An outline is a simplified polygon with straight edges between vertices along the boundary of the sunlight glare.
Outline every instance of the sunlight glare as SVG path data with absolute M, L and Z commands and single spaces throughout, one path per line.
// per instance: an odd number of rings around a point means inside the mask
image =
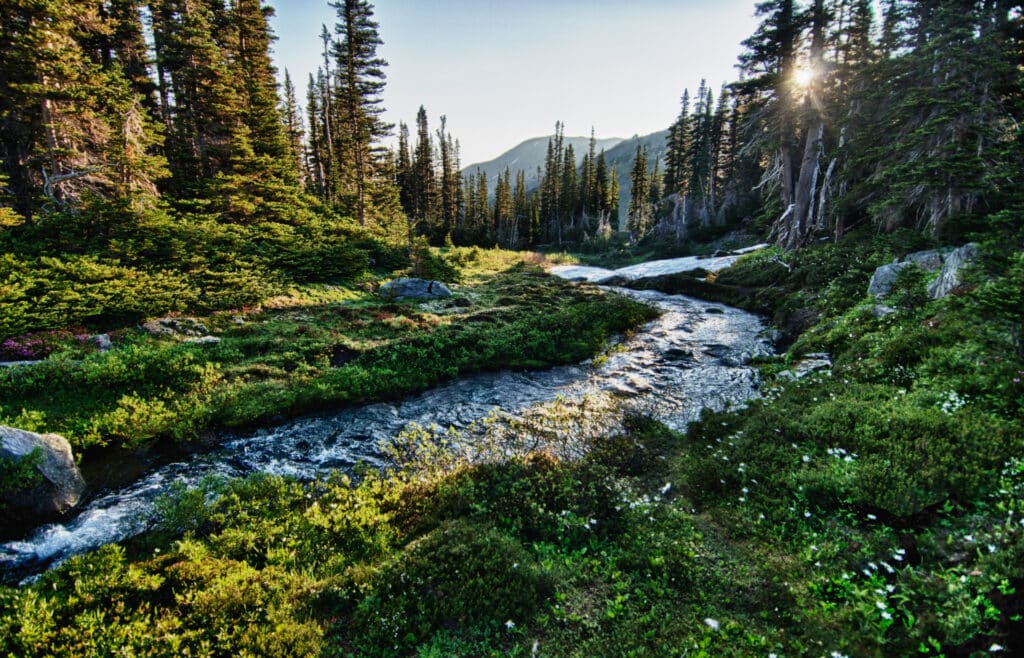
M 800 67 L 795 70 L 793 74 L 793 81 L 795 85 L 801 88 L 805 88 L 811 83 L 814 78 L 814 73 L 812 69 L 803 67 Z

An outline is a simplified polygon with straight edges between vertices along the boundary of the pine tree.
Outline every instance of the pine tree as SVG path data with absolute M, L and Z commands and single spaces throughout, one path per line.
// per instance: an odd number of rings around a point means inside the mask
M 412 160 L 412 181 L 410 187 L 411 206 L 410 211 L 410 218 L 420 225 L 419 233 L 424 235 L 433 231 L 435 226 L 438 192 L 434 164 L 434 148 L 428 125 L 428 118 L 425 108 L 421 106 L 417 114 L 417 142 Z
M 449 234 L 455 224 L 459 211 L 461 187 L 459 183 L 459 159 L 457 146 L 450 132 L 447 131 L 447 117 L 443 114 L 440 118 L 441 125 L 437 133 L 441 167 L 439 185 L 440 200 L 439 214 L 440 222 L 439 235 L 440 239 Z
M 509 246 L 514 249 L 531 244 L 533 237 L 531 231 L 530 219 L 531 211 L 527 195 L 525 171 L 520 169 L 516 175 L 516 180 L 513 195 L 513 228 L 509 240 Z
M 332 48 L 337 70 L 337 83 L 334 95 L 339 108 L 338 141 L 342 145 L 341 158 L 344 164 L 343 190 L 354 199 L 353 211 L 360 224 L 366 225 L 368 213 L 368 188 L 377 176 L 380 152 L 375 145 L 389 134 L 392 127 L 384 121 L 381 95 L 385 85 L 384 60 L 377 56 L 377 49 L 382 43 L 377 31 L 378 25 L 373 19 L 373 6 L 365 0 L 341 0 L 329 4 L 337 11 L 339 21 L 335 28 L 338 39 Z
M 562 160 L 563 164 L 561 175 L 559 199 L 560 206 L 558 212 L 561 229 L 561 235 L 568 237 L 573 233 L 578 215 L 577 201 L 578 189 L 578 179 L 575 164 L 575 150 L 570 143 L 565 148 Z
M 307 90 L 307 108 L 306 112 L 309 124 L 306 161 L 306 169 L 308 173 L 307 190 L 323 199 L 327 199 L 326 178 L 326 167 L 325 163 L 328 157 L 329 147 L 328 141 L 321 128 L 320 120 L 323 114 L 323 109 L 320 101 L 323 96 L 312 74 L 310 73 Z
M 289 73 L 286 68 L 284 83 L 285 96 L 281 112 L 284 130 L 288 146 L 288 152 L 296 179 L 302 187 L 306 186 L 305 148 L 303 144 L 304 130 L 294 86 Z
M 747 50 L 740 56 L 740 68 L 748 77 L 736 86 L 756 103 L 756 109 L 770 128 L 765 134 L 767 140 L 761 147 L 774 162 L 766 172 L 777 181 L 782 209 L 775 224 L 775 231 L 778 242 L 784 245 L 797 233 L 789 230 L 798 172 L 797 156 L 796 103 L 792 81 L 796 69 L 799 42 L 802 31 L 802 20 L 797 11 L 794 0 L 768 0 L 757 5 L 756 13 L 764 18 L 753 35 L 742 43 Z
M 690 178 L 689 162 L 690 146 L 690 100 L 688 88 L 684 90 L 681 100 L 681 110 L 675 122 L 670 126 L 665 159 L 665 187 L 668 194 L 678 194 L 682 196 L 687 195 Z
M 506 167 L 504 173 L 500 176 L 496 187 L 494 209 L 494 228 L 495 240 L 499 246 L 510 248 L 514 247 L 514 236 L 515 232 L 513 212 L 513 197 L 510 168 Z
M 403 122 L 399 122 L 399 138 L 396 157 L 396 169 L 395 182 L 399 189 L 401 203 L 405 213 L 411 218 L 414 214 L 414 178 L 413 163 L 409 146 L 410 140 L 409 127 Z
M 16 211 L 30 222 L 41 211 L 78 209 L 86 198 L 132 198 L 156 192 L 154 181 L 163 175 L 163 161 L 156 152 L 160 140 L 144 100 L 125 73 L 131 56 L 129 47 L 115 41 L 111 16 L 105 24 L 98 12 L 99 7 L 48 0 L 42 3 L 14 0 L 0 4 L 0 24 L 5 25 L 0 47 L 0 153 Z
M 276 71 L 270 59 L 270 46 L 274 39 L 267 20 L 273 15 L 273 10 L 262 5 L 262 0 L 231 0 L 231 10 L 226 19 L 229 28 L 226 32 L 229 36 L 227 57 L 233 68 L 232 76 L 238 86 L 241 120 L 247 130 L 247 137 L 257 158 L 266 155 L 266 161 L 249 163 L 249 172 L 258 175 L 272 175 L 291 182 L 296 182 L 293 168 L 285 164 L 290 158 L 295 159 L 295 153 L 278 113 L 279 100 L 277 94 Z M 258 167 L 263 171 L 253 172 L 251 167 Z M 294 126 L 299 124 L 296 116 Z
M 630 177 L 631 187 L 631 195 L 627 217 L 627 229 L 630 235 L 630 243 L 635 244 L 645 236 L 650 225 L 651 216 L 650 197 L 650 180 L 648 166 L 648 148 L 638 140 L 636 153 Z
M 173 97 L 173 106 L 168 109 L 171 127 L 167 137 L 167 155 L 179 189 L 190 188 L 194 191 L 204 182 L 219 172 L 228 172 L 231 167 L 232 147 L 240 136 L 242 126 L 241 103 L 226 51 L 215 39 L 217 14 L 211 4 L 197 0 L 161 0 L 151 3 L 154 16 L 162 16 L 162 20 L 154 19 L 154 29 L 162 46 L 158 51 L 158 66 L 167 73 L 164 82 L 170 89 L 161 91 L 162 98 Z

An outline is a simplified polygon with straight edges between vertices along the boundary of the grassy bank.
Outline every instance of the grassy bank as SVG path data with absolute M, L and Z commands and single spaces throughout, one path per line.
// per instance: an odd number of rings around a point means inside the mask
M 555 409 L 538 417 L 587 449 L 581 460 L 561 461 L 548 452 L 516 453 L 486 464 L 442 458 L 429 437 L 414 434 L 397 453 L 407 458 L 396 471 L 362 479 L 302 484 L 270 477 L 216 484 L 167 499 L 162 529 L 125 547 L 113 546 L 73 560 L 27 588 L 0 590 L 0 652 L 18 655 L 90 655 L 127 647 L 136 654 L 366 655 L 937 656 L 1013 655 L 1021 650 L 1024 573 L 1024 484 L 1020 318 L 1024 271 L 1018 251 L 993 245 L 956 295 L 929 302 L 921 275 L 902 276 L 892 299 L 896 313 L 876 319 L 864 294 L 870 266 L 842 255 L 868 249 L 889 261 L 886 244 L 856 236 L 847 244 L 751 257 L 722 277 L 745 277 L 747 286 L 775 296 L 774 312 L 807 311 L 816 317 L 786 355 L 761 364 L 765 396 L 742 410 L 705 415 L 682 436 L 641 418 L 629 418 L 623 435 L 599 442 L 572 433 L 580 424 L 569 409 Z M 778 376 L 801 352 L 831 351 L 835 369 L 796 381 Z M 797 277 L 822 275 L 822 286 Z
M 365 287 L 295 286 L 288 295 L 273 298 L 257 310 L 224 312 L 197 318 L 220 342 L 212 345 L 191 344 L 176 337 L 154 337 L 135 327 L 113 332 L 114 349 L 101 353 L 70 336 L 47 334 L 52 354 L 38 365 L 0 370 L 0 424 L 65 435 L 78 453 L 107 447 L 134 448 L 155 440 L 189 441 L 213 429 L 245 427 L 280 417 L 333 406 L 401 397 L 463 374 L 491 369 L 540 367 L 578 361 L 599 352 L 606 338 L 652 316 L 652 310 L 626 299 L 574 286 L 544 275 L 533 256 L 505 252 L 467 249 L 451 253 L 448 263 L 461 281 L 452 299 L 421 303 L 383 300 Z

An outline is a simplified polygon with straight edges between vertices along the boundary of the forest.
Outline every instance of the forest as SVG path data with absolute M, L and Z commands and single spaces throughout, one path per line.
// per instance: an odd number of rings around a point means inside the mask
M 630 163 L 610 159 L 591 128 L 587 151 L 578 154 L 558 116 L 537 170 L 505 169 L 496 181 L 462 163 L 456 126 L 421 107 L 411 125 L 385 121 L 383 34 L 368 0 L 335 0 L 336 23 L 308 29 L 322 44 L 315 72 L 277 71 L 271 9 L 260 0 L 2 0 L 0 24 L 0 439 L 0 655 L 982 656 L 1024 654 L 1024 6 L 1013 0 L 767 0 L 752 6 L 759 26 L 742 44 L 735 80 L 683 90 L 662 151 L 637 138 Z M 626 376 L 610 397 L 556 398 L 535 409 L 461 424 L 459 404 L 433 426 L 408 425 L 368 459 L 334 460 L 327 475 L 245 467 L 164 488 L 132 532 L 89 549 L 16 560 L 20 547 L 72 532 L 69 511 L 46 539 L 14 508 L 43 485 L 40 453 L 8 457 L 6 432 L 55 433 L 66 439 L 92 502 L 176 461 L 199 461 L 243 436 L 386 404 L 492 376 L 590 377 L 628 358 L 632 344 L 667 330 L 693 334 L 692 343 L 655 359 L 730 368 L 752 382 L 749 400 L 707 394 L 681 428 L 659 418 L 669 396 Z M 551 276 L 561 266 L 617 267 L 677 257 L 718 255 L 757 243 L 765 247 L 732 256 L 728 266 L 594 284 Z M 725 354 L 723 344 L 696 342 L 699 329 L 744 314 L 763 324 L 764 351 Z M 406 276 L 444 282 L 451 297 L 423 302 L 383 296 L 383 283 Z M 953 253 L 967 262 L 944 282 Z M 292 74 L 309 80 L 300 99 Z M 309 439 L 287 449 L 313 453 Z

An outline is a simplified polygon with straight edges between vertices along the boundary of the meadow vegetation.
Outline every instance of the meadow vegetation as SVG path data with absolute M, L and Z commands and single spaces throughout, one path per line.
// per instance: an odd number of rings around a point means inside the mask
M 414 433 L 396 444 L 394 468 L 321 482 L 298 482 L 267 476 L 221 482 L 166 498 L 159 531 L 73 559 L 28 587 L 0 590 L 0 651 L 16 655 L 77 655 L 129 649 L 138 655 L 192 652 L 215 655 L 422 655 L 959 656 L 1012 654 L 1022 633 L 1024 541 L 1021 406 L 1024 402 L 1019 318 L 1024 269 L 1012 248 L 991 244 L 963 286 L 948 298 L 932 302 L 923 294 L 924 274 L 903 277 L 891 297 L 896 312 L 877 318 L 865 293 L 872 260 L 892 260 L 891 244 L 856 234 L 840 245 L 752 255 L 717 278 L 759 289 L 781 314 L 812 310 L 816 319 L 785 354 L 760 362 L 765 396 L 742 409 L 706 414 L 683 435 L 633 415 L 612 438 L 564 430 L 577 449 L 491 449 L 484 460 L 454 456 L 429 432 Z M 802 353 L 831 352 L 834 370 L 795 381 L 781 375 Z M 571 409 L 558 408 L 542 417 L 548 426 L 580 427 Z M 596 294 L 546 281 L 560 296 Z M 506 285 L 523 285 L 538 275 L 516 271 Z M 481 295 L 510 295 L 481 283 Z M 360 349 L 383 337 L 366 332 Z M 518 431 L 538 433 L 527 418 Z
M 3 347 L 14 357 L 47 357 L 36 365 L 0 370 L 0 423 L 30 430 L 55 432 L 67 437 L 78 454 L 105 447 L 133 449 L 160 440 L 189 441 L 218 429 L 248 427 L 271 419 L 330 407 L 400 397 L 467 373 L 503 368 L 532 368 L 579 361 L 599 352 L 610 334 L 624 331 L 653 315 L 649 307 L 594 289 L 576 287 L 543 274 L 539 256 L 494 250 L 454 249 L 441 256 L 423 245 L 406 270 L 458 281 L 453 298 L 429 302 L 389 301 L 376 295 L 373 282 L 336 286 L 293 283 L 259 307 L 228 310 L 197 317 L 220 342 L 213 344 L 193 344 L 176 337 L 155 337 L 132 325 L 111 331 L 114 348 L 101 353 L 85 333 L 55 330 L 31 333 L 7 340 Z

